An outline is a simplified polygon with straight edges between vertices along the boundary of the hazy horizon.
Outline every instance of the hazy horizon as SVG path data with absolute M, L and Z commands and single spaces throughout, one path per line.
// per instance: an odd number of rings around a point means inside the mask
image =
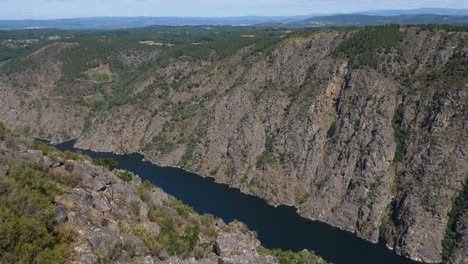
M 0 20 L 49 19 L 85 18 L 90 17 L 225 17 L 248 16 L 297 16 L 318 13 L 328 14 L 333 13 L 349 13 L 373 10 L 382 10 L 393 9 L 406 10 L 422 8 L 443 8 L 464 9 L 468 8 L 468 1 L 462 0 L 436 1 L 432 0 L 426 1 L 405 1 L 401 0 L 389 1 L 380 1 L 360 0 L 352 2 L 341 0 L 269 0 L 239 0 L 235 1 L 217 0 L 201 0 L 197 1 L 173 0 L 169 2 L 161 0 L 3 0 L 0 4 Z

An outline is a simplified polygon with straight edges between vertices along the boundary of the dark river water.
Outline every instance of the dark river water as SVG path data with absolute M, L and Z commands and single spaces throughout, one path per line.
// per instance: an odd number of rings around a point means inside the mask
M 395 264 L 412 262 L 398 256 L 386 248 L 384 243 L 373 244 L 357 238 L 354 234 L 337 229 L 320 222 L 308 220 L 299 216 L 294 208 L 286 206 L 273 207 L 269 205 L 262 199 L 241 193 L 239 190 L 231 188 L 226 185 L 215 183 L 212 179 L 207 178 L 175 168 L 161 167 L 142 160 L 143 156 L 139 154 L 119 155 L 80 150 L 84 153 L 94 158 L 113 158 L 119 162 L 119 168 L 131 171 L 139 176 L 144 180 L 148 180 L 168 193 L 194 208 L 199 213 L 209 213 L 228 222 L 237 219 L 247 224 L 251 230 L 255 230 L 262 245 L 268 248 L 278 248 L 297 251 L 304 249 L 311 250 L 328 261 L 338 264 Z M 73 146 L 74 141 L 56 145 L 59 150 L 67 150 L 78 151 Z

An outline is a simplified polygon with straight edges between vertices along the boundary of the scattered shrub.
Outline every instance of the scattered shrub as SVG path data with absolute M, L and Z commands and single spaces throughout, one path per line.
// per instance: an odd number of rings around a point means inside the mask
M 61 191 L 56 184 L 49 180 L 43 171 L 40 165 L 18 162 L 11 165 L 11 170 L 9 175 L 10 181 L 5 193 L 0 198 L 0 232 L 2 235 L 0 242 L 0 263 L 66 263 L 65 245 L 61 241 L 61 236 L 54 231 L 54 224 L 53 217 L 55 208 L 54 203 L 55 196 L 59 195 Z
M 111 171 L 115 169 L 118 165 L 118 163 L 115 159 L 109 158 L 104 158 L 100 159 L 93 159 L 93 164 L 98 166 L 102 166 L 108 170 Z
M 134 200 L 132 200 L 129 205 L 130 209 L 130 212 L 135 216 L 139 216 L 140 214 L 140 203 L 138 201 Z
M 0 124 L 0 136 L 4 137 L 7 133 L 8 131 L 5 126 L 1 121 Z
M 149 193 L 154 187 L 154 185 L 150 182 L 147 180 L 146 179 L 143 183 L 136 186 L 137 192 L 142 200 L 145 202 L 147 202 L 150 198 Z
M 410 133 L 408 129 L 403 129 L 402 126 L 404 110 L 402 105 L 400 104 L 397 108 L 394 114 L 393 121 L 392 119 L 393 124 L 392 124 L 394 131 L 394 136 L 396 147 L 394 161 L 399 161 L 403 160 L 404 154 L 406 147 L 406 142 L 408 138 Z
M 119 172 L 117 175 L 122 181 L 127 182 L 127 183 L 132 181 L 133 177 L 131 173 L 128 171 L 121 171 L 123 172 Z
M 325 262 L 324 260 L 317 256 L 312 252 L 304 250 L 299 252 L 288 251 L 284 251 L 279 249 L 267 249 L 259 245 L 256 250 L 262 255 L 271 255 L 275 257 L 280 264 L 324 264 Z
M 331 125 L 330 126 L 330 127 L 327 132 L 327 136 L 328 138 L 332 138 L 335 134 L 337 129 L 337 126 L 336 121 L 333 121 Z
M 34 149 L 38 150 L 42 152 L 42 154 L 47 156 L 51 151 L 50 146 L 48 144 L 38 141 L 34 141 L 31 147 Z
M 18 145 L 17 143 L 17 139 L 14 137 L 9 136 L 7 137 L 6 138 L 6 144 L 7 148 L 11 149 L 16 150 Z
M 465 180 L 463 184 L 463 189 L 458 196 L 453 199 L 452 204 L 452 209 L 449 214 L 449 217 L 446 228 L 446 232 L 442 244 L 443 249 L 442 254 L 445 263 L 449 259 L 455 247 L 456 243 L 456 225 L 458 220 L 461 215 L 464 208 L 468 206 L 468 202 L 465 197 L 468 197 L 468 174 L 465 174 Z
M 65 163 L 65 170 L 69 172 L 73 172 L 74 168 L 75 168 L 74 163 L 67 161 Z
M 66 150 L 63 154 L 64 159 L 69 160 L 75 160 L 79 161 L 83 159 L 81 155 L 77 153 Z
M 256 163 L 256 167 L 259 168 L 259 169 L 264 167 L 267 163 L 269 159 L 268 153 L 264 152 L 262 154 L 257 157 Z
M 58 158 L 63 156 L 63 153 L 46 143 L 39 141 L 35 140 L 37 141 L 34 141 L 31 147 L 34 149 L 41 151 L 43 155 L 48 156 L 51 160 L 56 161 Z
M 256 167 L 259 168 L 259 169 L 264 167 L 271 159 L 271 154 L 273 151 L 273 146 L 275 139 L 273 135 L 268 131 L 265 131 L 266 138 L 265 141 L 265 151 L 257 157 L 256 163 Z
M 188 217 L 190 214 L 194 214 L 196 213 L 193 208 L 183 203 L 175 198 L 171 196 L 169 199 L 169 206 L 170 206 L 176 210 L 178 214 L 184 217 Z
M 57 170 L 51 170 L 51 174 L 54 180 L 59 183 L 72 188 L 77 187 L 78 185 L 81 181 L 81 176 L 74 173 L 71 173 L 67 171 Z
M 219 166 L 216 166 L 215 168 L 210 171 L 210 175 L 212 176 L 216 175 L 219 170 Z

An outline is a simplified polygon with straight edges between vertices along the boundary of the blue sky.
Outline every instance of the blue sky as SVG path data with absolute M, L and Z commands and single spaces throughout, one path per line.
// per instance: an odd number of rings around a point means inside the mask
M 25 19 L 29 18 L 36 19 L 105 16 L 212 16 L 277 15 L 299 15 L 315 13 L 325 13 L 346 12 L 381 9 L 410 9 L 424 7 L 468 8 L 468 0 L 447 0 L 443 1 L 427 0 L 388 0 L 384 1 L 378 0 L 259 0 L 0 0 L 0 19 Z

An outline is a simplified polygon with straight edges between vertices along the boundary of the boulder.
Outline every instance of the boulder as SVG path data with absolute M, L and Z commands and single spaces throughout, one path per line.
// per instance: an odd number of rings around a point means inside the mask
M 237 255 L 229 256 L 220 258 L 219 263 L 220 264 L 275 264 L 277 263 L 273 257 L 271 256 L 263 256 L 259 255 L 254 251 L 245 251 L 244 253 Z
M 217 238 L 214 245 L 214 252 L 219 256 L 226 256 L 240 254 L 244 253 L 246 251 L 253 251 L 260 245 L 259 241 L 255 238 L 253 234 L 249 232 L 244 234 L 240 233 L 221 233 Z
M 94 252 L 100 256 L 105 257 L 112 258 L 113 255 L 118 253 L 122 248 L 122 239 L 117 233 L 113 232 L 107 228 L 96 228 L 87 233 L 88 241 L 91 245 Z
M 68 221 L 68 217 L 67 210 L 64 205 L 58 204 L 55 209 L 54 218 L 54 220 L 58 223 L 63 223 Z
M 121 237 L 123 250 L 126 251 L 128 255 L 132 257 L 149 255 L 150 253 L 149 249 L 145 246 L 144 242 L 139 237 L 132 234 L 122 234 Z

